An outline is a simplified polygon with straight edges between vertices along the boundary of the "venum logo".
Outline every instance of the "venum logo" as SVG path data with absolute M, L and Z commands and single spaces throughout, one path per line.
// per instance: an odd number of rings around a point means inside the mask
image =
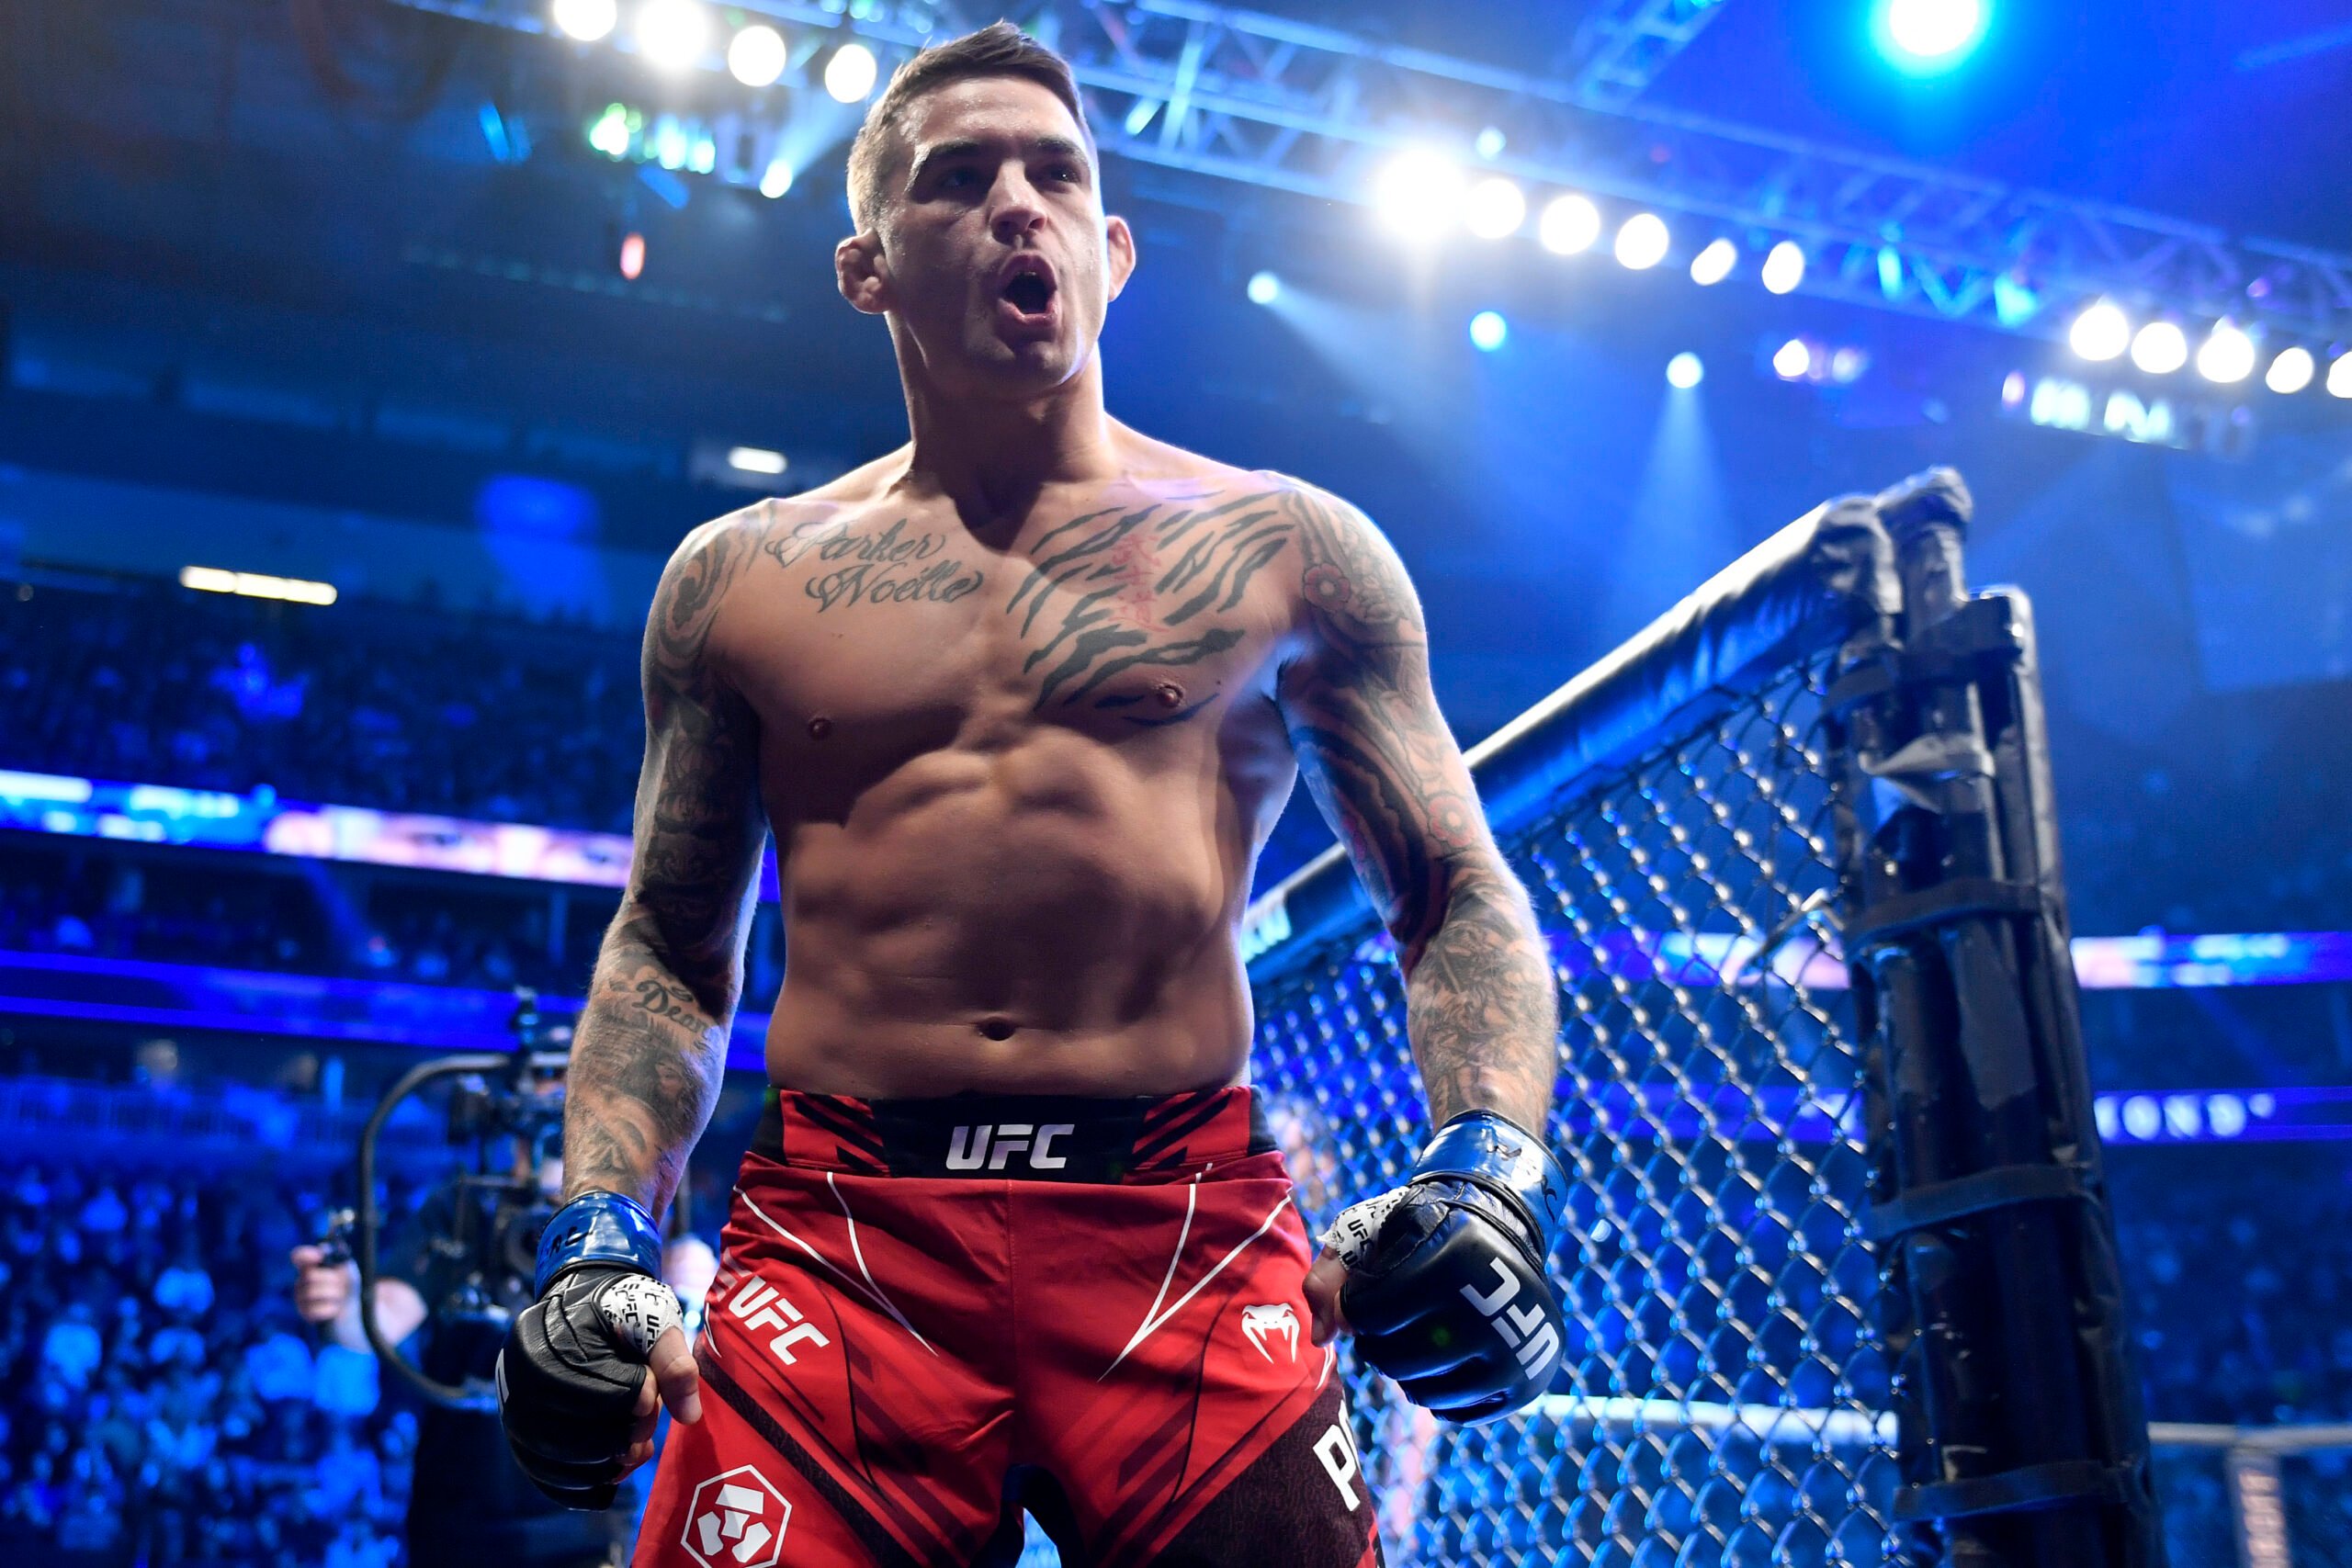
M 792 1506 L 757 1468 L 747 1463 L 701 1482 L 694 1493 L 680 1544 L 701 1568 L 772 1568 L 778 1562 Z
M 1057 1170 L 1067 1167 L 1068 1157 L 1051 1153 L 1052 1142 L 1076 1131 L 1073 1123 L 1036 1125 L 1023 1123 L 959 1125 L 953 1129 L 945 1168 L 957 1171 L 987 1170 L 1001 1171 L 1014 1156 L 1025 1153 L 1028 1168 L 1038 1170 Z
M 1285 1344 L 1287 1359 L 1295 1362 L 1300 1330 L 1298 1322 L 1291 1304 L 1283 1303 L 1244 1305 L 1241 1315 L 1241 1331 L 1246 1339 L 1269 1361 L 1272 1359 L 1267 1340 L 1277 1337 Z

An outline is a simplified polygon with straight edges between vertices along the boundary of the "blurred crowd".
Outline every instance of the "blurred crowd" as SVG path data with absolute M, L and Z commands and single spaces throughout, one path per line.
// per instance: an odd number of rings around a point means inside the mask
M 642 732 L 633 644 L 610 634 L 346 603 L 327 610 L 149 586 L 106 592 L 22 587 L 0 609 L 0 767 L 242 793 L 267 784 L 287 799 L 627 832 Z
M 197 1562 L 375 1568 L 395 1562 L 416 1416 L 381 1399 L 373 1358 L 315 1344 L 289 1305 L 287 1253 L 321 1232 L 324 1195 L 256 1176 L 242 1179 L 16 1165 L 0 1168 L 0 1560 L 107 1563 Z
M 493 988 L 526 985 L 560 995 L 583 989 L 601 931 L 617 903 L 616 895 L 587 888 L 571 892 L 579 914 L 551 941 L 548 900 L 453 877 L 426 887 L 408 883 L 384 884 L 364 897 L 339 896 L 334 882 L 238 857 L 27 852 L 0 857 L 0 951 L 132 959 Z

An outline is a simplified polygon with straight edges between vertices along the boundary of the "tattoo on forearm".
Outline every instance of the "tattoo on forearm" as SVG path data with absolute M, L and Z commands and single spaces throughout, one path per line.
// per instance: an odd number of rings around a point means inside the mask
M 1428 942 L 1407 984 L 1408 1030 L 1420 1066 L 1434 1125 L 1470 1109 L 1495 1108 L 1532 1130 L 1543 1130 L 1557 1071 L 1557 994 L 1547 954 L 1524 895 L 1503 880 L 1509 874 L 1464 873 L 1454 883 L 1444 919 Z
M 1408 1022 L 1436 1122 L 1483 1105 L 1540 1128 L 1548 1111 L 1556 1062 L 1557 997 L 1543 940 L 1525 895 L 1493 846 L 1457 747 L 1444 725 L 1430 684 L 1426 633 L 1411 587 L 1394 554 L 1365 520 L 1320 494 L 1301 488 L 1283 497 L 1300 547 L 1302 597 L 1314 626 L 1316 649 L 1285 672 L 1281 694 L 1285 719 L 1306 778 L 1348 850 L 1385 926 L 1399 942 L 1408 974 Z
M 649 619 L 643 664 L 649 744 L 639 784 L 631 884 L 604 948 L 575 1037 L 567 1080 L 566 1193 L 598 1188 L 626 1193 L 658 1210 L 671 1197 L 715 1098 L 738 994 L 745 916 L 765 833 L 756 781 L 757 724 L 747 705 L 714 670 L 708 644 L 727 590 L 754 554 L 758 524 L 749 516 L 715 525 L 688 543 L 663 578 Z

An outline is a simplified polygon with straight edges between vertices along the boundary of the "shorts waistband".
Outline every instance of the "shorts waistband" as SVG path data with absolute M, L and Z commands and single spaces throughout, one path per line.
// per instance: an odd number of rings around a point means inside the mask
M 1262 1111 L 1246 1085 L 1160 1097 L 1118 1098 L 969 1094 L 944 1098 L 873 1100 L 770 1089 L 752 1151 L 784 1164 L 859 1174 L 992 1180 L 1028 1179 L 1093 1183 L 1155 1182 L 1274 1148 Z

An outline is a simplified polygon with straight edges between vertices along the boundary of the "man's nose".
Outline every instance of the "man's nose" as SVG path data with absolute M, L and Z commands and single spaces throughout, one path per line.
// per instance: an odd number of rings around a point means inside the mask
M 1016 173 L 1004 177 L 999 184 L 996 208 L 991 219 L 991 234 L 1001 243 L 1012 243 L 1040 230 L 1045 222 L 1045 207 L 1028 181 Z

